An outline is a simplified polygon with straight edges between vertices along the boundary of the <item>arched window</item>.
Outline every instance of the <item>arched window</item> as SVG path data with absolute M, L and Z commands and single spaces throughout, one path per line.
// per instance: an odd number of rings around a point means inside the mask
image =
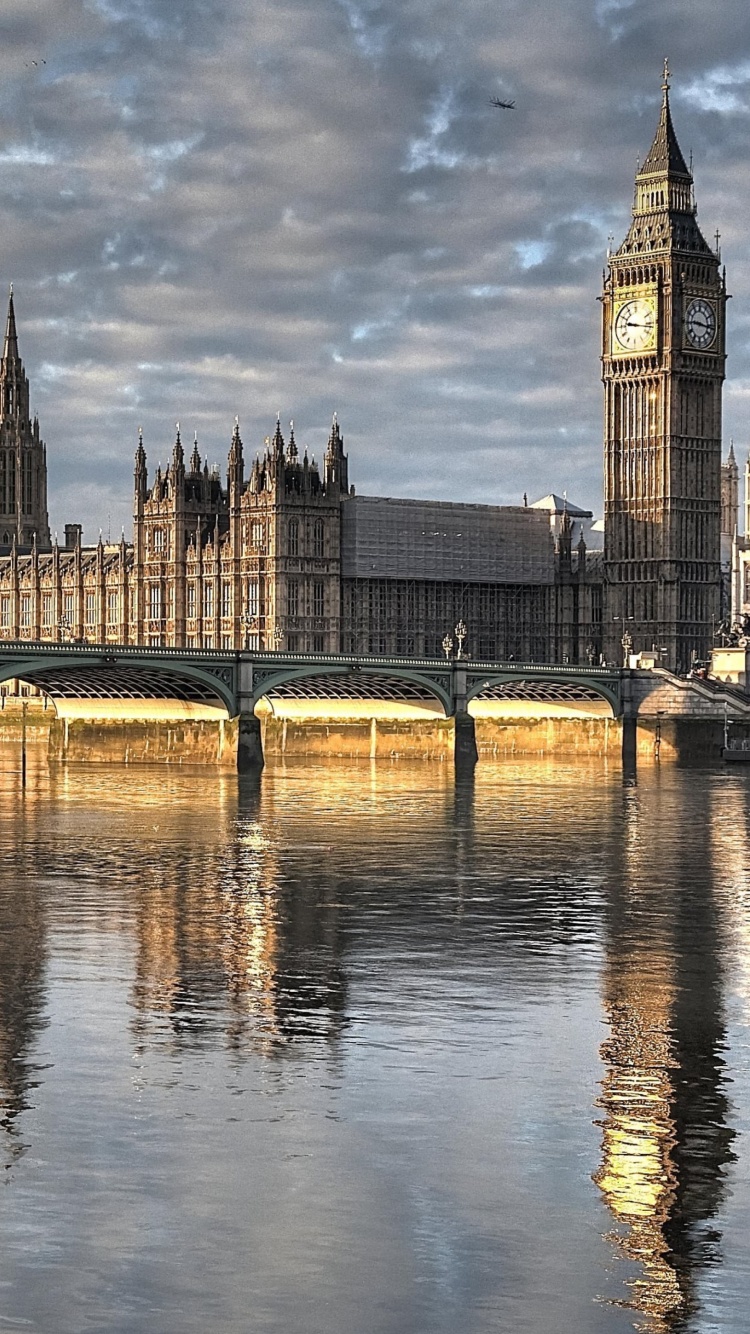
M 291 556 L 298 556 L 299 552 L 299 524 L 297 519 L 290 519 L 288 527 L 288 554 Z
M 314 547 L 314 556 L 317 558 L 323 558 L 324 554 L 324 545 L 325 533 L 323 519 L 316 519 L 314 526 L 314 535 L 313 539 Z

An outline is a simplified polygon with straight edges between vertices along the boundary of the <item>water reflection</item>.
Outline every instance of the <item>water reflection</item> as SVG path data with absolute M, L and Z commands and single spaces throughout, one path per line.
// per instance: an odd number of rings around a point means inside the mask
M 696 1307 L 696 1283 L 701 1270 L 721 1261 L 721 1233 L 711 1225 L 723 1201 L 727 1165 L 734 1160 L 726 1089 L 722 922 L 713 881 L 709 821 L 696 820 L 676 838 L 658 837 L 658 833 L 682 826 L 679 788 L 660 782 L 658 771 L 639 785 L 625 788 L 619 843 L 608 888 L 606 918 L 606 960 L 602 990 L 611 1033 L 600 1053 L 607 1066 L 600 1103 L 604 1109 L 602 1165 L 595 1177 L 620 1228 L 612 1237 L 623 1254 L 636 1265 L 626 1302 L 640 1316 L 638 1326 L 659 1332 L 680 1329 Z
M 565 1328 L 584 1334 L 622 1334 L 636 1324 L 660 1334 L 702 1334 L 703 1276 L 721 1264 L 736 1117 L 727 1102 L 727 961 L 748 955 L 750 785 L 715 774 L 699 789 L 678 770 L 628 780 L 595 764 L 544 764 L 481 766 L 471 781 L 455 784 L 448 766 L 287 766 L 251 784 L 228 773 L 33 769 L 24 797 L 13 774 L 0 772 L 0 1114 L 7 1141 L 34 1146 L 9 1175 L 5 1238 L 32 1226 L 54 1254 L 49 1267 L 34 1259 L 52 1291 L 60 1268 L 83 1277 L 54 1319 L 34 1304 L 40 1290 L 0 1252 L 12 1318 L 73 1334 L 83 1298 L 94 1304 L 97 1326 L 119 1334 L 144 1325 L 142 1267 L 150 1265 L 152 1325 L 172 1334 L 243 1327 L 248 1308 L 268 1310 L 268 1330 L 359 1329 L 358 1312 L 385 1312 L 364 1334 Z M 590 1124 L 603 1003 L 609 1033 L 602 1048 L 601 1132 Z M 111 1298 L 114 1254 L 130 1256 L 125 1293 Z M 187 1314 L 180 1249 L 192 1256 L 196 1298 Z M 65 1249 L 80 1215 L 91 1224 L 83 1251 Z M 137 1221 L 112 1244 L 106 1229 L 121 1214 Z M 622 1262 L 603 1304 L 613 1246 Z M 602 1136 L 597 1190 L 589 1179 Z
M 336 1039 L 345 1004 L 346 988 L 338 957 L 339 949 L 336 913 L 324 911 L 333 899 L 326 858 L 312 859 L 303 884 L 288 885 L 283 874 L 281 836 L 267 810 L 260 819 L 260 788 L 243 782 L 237 789 L 232 833 L 226 844 L 189 845 L 175 849 L 166 867 L 160 863 L 138 891 L 135 902 L 136 962 L 133 1001 L 138 1014 L 134 1027 L 142 1044 L 158 1033 L 163 1018 L 176 1045 L 191 1046 L 205 1037 L 210 1041 L 218 1024 L 233 1047 L 279 1055 L 293 1040 Z

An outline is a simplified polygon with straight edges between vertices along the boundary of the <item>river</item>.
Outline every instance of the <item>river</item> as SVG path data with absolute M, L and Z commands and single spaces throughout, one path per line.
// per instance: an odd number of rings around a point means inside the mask
M 33 748 L 24 792 L 14 747 L 5 745 L 0 763 L 0 1328 L 58 1334 L 533 1334 L 704 1334 L 746 1331 L 750 1278 L 750 772 L 649 766 L 633 781 L 599 761 L 479 764 L 473 783 L 455 786 L 450 765 L 288 763 L 251 782 L 209 769 L 49 768 Z

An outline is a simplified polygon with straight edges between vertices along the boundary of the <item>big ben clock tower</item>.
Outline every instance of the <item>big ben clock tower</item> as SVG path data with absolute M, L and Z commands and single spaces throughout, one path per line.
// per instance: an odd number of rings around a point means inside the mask
M 604 284 L 602 365 L 605 390 L 605 639 L 608 659 L 617 660 L 626 631 L 636 649 L 661 649 L 663 665 L 685 671 L 695 657 L 705 657 L 720 608 L 721 452 L 721 388 L 724 377 L 726 287 L 718 252 L 711 249 L 697 225 L 692 175 L 677 143 L 670 115 L 668 66 L 665 62 L 661 115 L 653 144 L 636 177 L 632 225 L 620 249 L 610 257 Z

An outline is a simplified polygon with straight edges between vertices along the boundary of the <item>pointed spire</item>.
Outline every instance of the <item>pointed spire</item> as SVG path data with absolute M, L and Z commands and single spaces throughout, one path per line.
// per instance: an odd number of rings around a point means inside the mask
M 733 438 L 730 438 L 730 445 L 728 457 L 728 462 L 731 464 L 736 465 L 736 461 L 734 451 L 733 442 Z
M 280 412 L 277 413 L 276 428 L 272 443 L 274 452 L 277 454 L 283 454 L 284 450 L 284 441 L 280 424 Z
M 145 473 L 146 467 L 146 455 L 144 447 L 142 427 L 138 427 L 138 444 L 135 457 L 136 469 L 137 473 L 141 472 Z
M 190 473 L 193 475 L 200 473 L 201 469 L 201 459 L 198 448 L 198 436 L 197 429 L 194 433 L 194 443 L 190 461 Z
M 660 117 L 653 143 L 645 160 L 638 172 L 638 176 L 664 175 L 677 175 L 691 180 L 691 174 L 678 143 L 672 122 L 669 102 L 670 76 L 668 62 L 665 58 L 662 88 L 662 101 Z
M 294 423 L 292 419 L 290 422 L 290 436 L 288 450 L 288 457 L 292 460 L 296 460 L 298 456 L 298 452 L 294 434 Z
M 178 421 L 176 424 L 176 437 L 172 455 L 172 465 L 174 473 L 184 468 L 184 451 L 181 441 L 180 426 Z M 169 472 L 169 465 L 166 470 Z
M 3 361 L 18 360 L 19 356 L 16 325 L 13 296 L 13 287 L 11 283 L 9 290 L 9 298 L 3 354 Z
M 236 414 L 232 434 L 230 450 L 230 459 L 241 459 L 243 451 L 242 442 L 240 434 L 239 416 Z

